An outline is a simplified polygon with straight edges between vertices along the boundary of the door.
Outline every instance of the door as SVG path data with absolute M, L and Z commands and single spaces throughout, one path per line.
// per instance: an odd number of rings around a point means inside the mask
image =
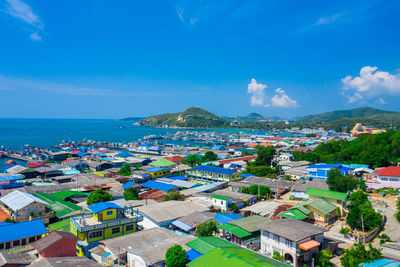
M 99 221 L 103 221 L 103 213 L 100 212 L 99 215 Z

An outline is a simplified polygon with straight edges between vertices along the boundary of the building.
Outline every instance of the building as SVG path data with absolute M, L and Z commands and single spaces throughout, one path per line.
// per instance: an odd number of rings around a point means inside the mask
M 138 267 L 152 266 L 156 267 L 161 266 L 165 266 L 165 253 L 171 246 L 180 245 L 186 250 L 190 250 L 185 244 L 193 239 L 193 237 L 184 235 L 179 235 L 165 228 L 154 228 L 152 229 L 144 230 L 125 236 L 117 237 L 101 241 L 98 246 L 90 250 L 91 257 L 100 263 L 112 264 L 117 263 L 117 258 L 121 264 Z
M 327 224 L 331 224 L 335 222 L 339 216 L 338 211 L 339 208 L 337 206 L 326 200 L 321 198 L 317 198 L 310 200 L 306 201 L 294 206 L 283 212 L 279 214 L 279 216 L 289 218 L 300 220 L 306 220 L 314 223 Z
M 98 263 L 95 262 L 85 257 L 79 257 L 76 256 L 72 257 L 60 257 L 44 258 L 36 260 L 29 265 L 29 267 L 74 267 L 78 266 L 93 267 L 99 267 Z
M 298 182 L 293 185 L 290 192 L 291 194 L 291 198 L 296 199 L 303 200 L 307 200 L 309 199 L 309 195 L 305 193 L 308 188 L 314 188 L 326 190 L 330 190 L 326 182 L 326 180 L 311 180 L 313 181 L 302 182 Z
M 146 169 L 145 171 L 150 174 L 151 177 L 154 178 L 160 177 L 168 175 L 172 174 L 171 173 L 171 169 L 169 168 L 158 167 L 154 167 L 152 168 Z
M 266 186 L 270 188 L 271 192 L 275 194 L 281 194 L 289 190 L 289 188 L 295 183 L 291 181 L 290 181 L 275 179 L 262 177 L 258 177 L 251 175 L 248 176 L 248 177 L 240 181 L 233 182 L 229 183 L 230 191 L 241 192 L 243 187 L 249 187 L 255 185 Z
M 54 196 L 46 193 L 33 193 L 31 194 L 38 198 L 47 203 L 46 207 L 53 212 L 53 216 L 59 219 L 70 218 L 68 217 L 72 216 L 84 213 L 84 210 L 80 207 L 68 201 L 61 200 Z
M 376 182 L 378 183 L 381 188 L 384 187 L 399 188 L 400 186 L 400 167 L 398 166 L 392 166 L 384 168 L 376 170 L 375 171 L 375 176 L 377 180 Z
M 309 166 L 306 169 L 308 173 L 308 178 L 311 179 L 322 179 L 327 180 L 329 171 L 333 168 L 338 168 L 343 176 L 347 175 L 351 172 L 351 168 L 346 167 L 341 164 L 317 164 Z
M 86 162 L 88 167 L 90 168 L 88 169 L 94 172 L 97 172 L 112 168 L 115 166 L 111 163 L 106 161 L 93 161 L 91 160 Z
M 310 200 L 318 198 L 322 198 L 326 200 L 340 208 L 341 216 L 344 216 L 346 211 L 346 201 L 348 197 L 347 193 L 338 192 L 334 191 L 326 190 L 314 188 L 308 188 L 305 193 L 309 195 Z
M 54 231 L 32 244 L 38 253 L 38 258 L 59 257 L 76 256 L 76 245 L 78 238 L 74 235 L 70 233 L 61 231 Z
M 9 249 L 16 248 L 20 249 L 21 251 L 26 250 L 33 250 L 32 243 L 42 238 L 47 232 L 47 231 L 42 219 L 38 219 L 34 220 L 17 223 L 0 223 L 0 250 L 5 250 Z
M 86 244 L 90 244 L 94 242 L 135 232 L 137 229 L 137 223 L 143 220 L 143 217 L 135 211 L 130 209 L 124 209 L 116 204 L 107 202 L 100 202 L 88 207 L 88 209 L 93 213 L 70 217 L 70 231 L 84 242 L 77 242 L 77 248 L 78 256 L 82 256 L 86 254 L 88 248 Z
M 356 124 L 350 132 L 351 132 L 351 136 L 355 137 L 361 134 L 376 134 L 384 132 L 386 132 L 386 130 L 370 126 L 364 126 L 360 123 L 356 123 Z
M 21 222 L 30 220 L 33 218 L 37 219 L 39 218 L 43 219 L 44 223 L 48 224 L 50 218 L 54 217 L 54 213 L 47 208 L 48 203 L 28 193 L 16 190 L 1 198 L 0 199 L 1 208 L 7 212 L 16 222 Z
M 172 226 L 177 229 L 185 233 L 191 234 L 194 235 L 198 226 L 203 223 L 208 222 L 214 219 L 216 213 L 210 212 L 194 212 L 186 216 L 180 218 L 172 222 Z
M 272 256 L 276 252 L 283 256 L 286 261 L 292 262 L 294 267 L 308 265 L 312 259 L 314 254 L 323 248 L 324 238 L 324 232 L 329 231 L 325 229 L 302 221 L 286 218 L 288 219 L 275 220 L 271 220 L 264 223 L 259 226 L 261 230 L 261 248 L 260 250 L 268 256 Z
M 28 253 L 15 253 L 1 252 L 0 255 L 0 267 L 13 267 L 26 266 L 28 265 L 36 259 L 37 259 L 35 256 Z
M 269 220 L 269 219 L 261 216 L 256 215 L 234 220 L 230 221 L 226 224 L 218 226 L 218 228 L 222 230 L 223 234 L 222 235 L 223 238 L 238 245 L 246 247 L 246 248 L 258 251 L 260 248 L 260 230 L 258 226 L 259 225 Z
M 206 166 L 200 165 L 202 166 L 195 167 L 190 170 L 188 174 L 188 176 L 192 182 L 196 182 L 206 184 L 206 183 L 219 182 L 228 182 L 241 180 L 242 178 L 239 173 L 235 170 L 211 166 Z
M 194 267 L 212 266 L 229 267 L 235 266 L 256 267 L 289 267 L 290 265 L 284 263 L 262 255 L 239 246 L 233 243 L 217 237 L 199 237 L 185 244 L 191 249 L 187 253 L 187 257 L 190 261 L 187 266 Z
M 232 203 L 232 199 L 226 196 L 222 196 L 217 194 L 213 194 L 211 198 L 212 198 L 212 201 L 213 207 L 222 211 L 224 211 L 228 210 L 228 209 Z
M 214 191 L 214 195 L 212 197 L 212 201 L 213 205 L 215 208 L 219 208 L 222 210 L 227 210 L 227 209 L 232 203 L 236 204 L 239 209 L 243 207 L 247 204 L 252 204 L 256 202 L 257 200 L 257 196 L 249 194 L 237 192 L 226 190 L 216 190 L 218 191 Z M 215 197 L 218 195 L 219 199 Z M 226 200 L 223 200 L 227 198 L 230 198 Z

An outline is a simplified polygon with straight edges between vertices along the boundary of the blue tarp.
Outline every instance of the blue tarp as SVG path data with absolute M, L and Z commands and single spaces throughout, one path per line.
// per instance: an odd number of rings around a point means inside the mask
M 201 255 L 203 255 L 198 252 L 192 249 L 190 249 L 186 254 L 187 259 L 190 261 L 192 261 L 201 256 Z
M 142 186 L 148 188 L 152 189 L 156 189 L 167 192 L 168 191 L 172 189 L 177 189 L 179 188 L 174 185 L 168 184 L 160 182 L 150 180 L 142 184 Z
M 236 214 L 232 214 L 226 213 L 227 214 L 218 213 L 214 218 L 214 220 L 222 224 L 225 224 L 229 222 L 230 221 L 244 218 L 245 217 Z
M 121 158 L 133 157 L 133 155 L 127 152 L 122 152 L 118 154 L 117 153 L 116 157 L 123 157 Z
M 121 186 L 125 189 L 128 189 L 129 188 L 135 184 L 133 181 L 129 181 L 127 182 Z
M 87 155 L 89 153 L 83 152 L 79 152 L 76 154 L 80 157 Z

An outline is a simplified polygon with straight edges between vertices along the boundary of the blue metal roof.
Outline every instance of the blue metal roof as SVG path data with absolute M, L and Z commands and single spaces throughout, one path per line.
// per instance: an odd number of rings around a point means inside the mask
M 123 157 L 124 158 L 129 157 L 133 157 L 133 155 L 127 152 L 122 152 L 118 154 L 117 153 L 116 157 Z
M 147 188 L 156 189 L 167 192 L 168 191 L 172 189 L 178 188 L 175 185 L 169 184 L 164 183 L 150 180 L 142 184 L 142 186 Z
M 155 167 L 147 169 L 144 171 L 149 172 L 156 172 L 164 170 L 170 170 L 169 168 Z
M 252 177 L 255 175 L 251 174 L 242 174 L 240 175 L 244 178 Z
M 77 155 L 81 157 L 86 155 L 89 153 L 83 152 L 78 152 Z
M 179 219 L 174 221 L 173 220 L 172 225 L 173 225 L 187 232 L 191 231 L 193 228 L 193 226 L 192 225 L 188 225 L 182 222 Z
M 0 243 L 26 238 L 39 235 L 46 234 L 47 232 L 46 228 L 41 218 L 35 220 L 17 223 L 3 224 L 0 227 L 1 231 L 0 232 Z
M 218 167 L 210 166 L 204 166 L 203 165 L 196 167 L 192 168 L 192 170 L 203 171 L 216 173 L 226 175 L 230 175 L 234 173 L 236 171 L 232 170 Z
M 225 224 L 229 222 L 230 221 L 244 218 L 245 217 L 236 214 L 232 214 L 226 213 L 227 214 L 218 213 L 214 218 L 214 220 L 222 224 Z
M 198 252 L 192 249 L 190 249 L 186 254 L 187 259 L 190 261 L 192 261 L 201 256 L 201 255 L 203 255 Z
M 311 165 L 306 168 L 309 169 L 315 168 L 318 169 L 318 168 L 323 169 L 338 168 L 342 166 L 342 164 L 314 164 L 316 165 Z
M 19 180 L 23 179 L 22 175 L 18 174 L 14 175 L 12 175 L 2 176 L 0 177 L 0 181 L 10 181 Z
M 88 207 L 88 209 L 94 213 L 98 213 L 104 210 L 109 209 L 121 209 L 123 208 L 114 203 L 106 202 L 101 202 L 94 204 Z
M 170 176 L 172 177 L 168 177 L 168 179 L 175 180 L 188 180 L 188 178 L 183 176 Z
M 135 184 L 135 182 L 131 181 L 129 181 L 127 182 L 121 186 L 125 189 L 128 189 L 129 188 Z

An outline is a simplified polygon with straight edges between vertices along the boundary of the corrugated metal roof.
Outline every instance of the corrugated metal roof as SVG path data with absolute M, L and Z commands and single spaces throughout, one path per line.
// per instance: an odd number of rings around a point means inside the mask
M 88 207 L 88 209 L 92 211 L 94 213 L 98 213 L 104 210 L 109 209 L 121 209 L 123 208 L 114 203 L 108 202 L 100 202 L 95 204 L 94 204 Z
M 176 186 L 172 184 L 170 184 L 154 181 L 150 180 L 142 184 L 142 186 L 147 188 L 156 189 L 167 192 L 168 191 L 172 189 L 176 188 Z
M 218 167 L 210 166 L 204 166 L 203 165 L 196 167 L 192 168 L 192 170 L 201 171 L 203 171 L 215 173 L 226 175 L 230 175 L 234 173 L 235 171 L 236 170 L 232 170 Z
M 10 208 L 15 211 L 19 210 L 29 205 L 34 202 L 43 203 L 41 204 L 48 205 L 48 203 L 28 193 L 23 192 L 18 190 L 16 190 L 11 193 L 1 198 L 0 197 L 0 201 L 6 205 Z
M 18 223 L 14 223 L 1 226 L 0 237 L 0 243 L 2 243 L 10 241 L 17 240 L 34 236 L 45 234 L 47 233 L 47 231 L 42 219 L 38 219 L 36 220 L 29 221 Z

